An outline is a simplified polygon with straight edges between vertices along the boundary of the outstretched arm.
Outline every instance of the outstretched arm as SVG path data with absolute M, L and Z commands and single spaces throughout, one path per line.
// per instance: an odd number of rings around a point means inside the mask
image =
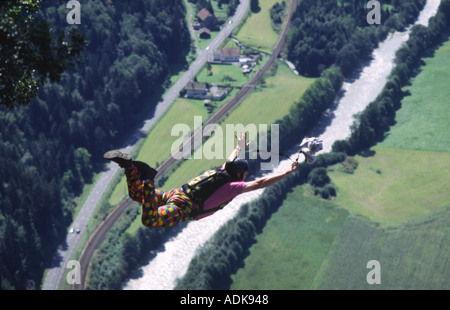
M 264 177 L 258 179 L 253 181 L 247 182 L 244 188 L 242 193 L 248 192 L 259 189 L 267 187 L 276 183 L 297 169 L 298 165 L 298 162 L 294 162 L 289 169 L 282 173 L 270 176 Z
M 247 133 L 245 132 L 246 133 L 241 132 L 240 136 L 241 137 L 235 136 L 237 140 L 237 145 L 236 147 L 229 156 L 227 160 L 230 161 L 232 161 L 238 157 L 240 152 L 243 151 L 245 151 L 246 147 L 250 145 L 250 141 L 249 143 L 246 142 L 247 138 Z

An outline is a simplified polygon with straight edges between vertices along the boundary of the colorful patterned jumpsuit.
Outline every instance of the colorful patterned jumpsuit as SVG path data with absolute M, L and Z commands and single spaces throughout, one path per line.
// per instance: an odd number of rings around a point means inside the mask
M 126 169 L 125 171 L 129 193 L 129 195 L 133 200 L 142 204 L 142 224 L 149 228 L 166 227 L 172 226 L 185 221 L 195 219 L 190 216 L 178 206 L 183 205 L 192 208 L 197 208 L 184 193 L 182 189 L 173 189 L 167 192 L 156 189 L 151 180 L 140 180 L 139 172 L 133 164 L 131 167 Z

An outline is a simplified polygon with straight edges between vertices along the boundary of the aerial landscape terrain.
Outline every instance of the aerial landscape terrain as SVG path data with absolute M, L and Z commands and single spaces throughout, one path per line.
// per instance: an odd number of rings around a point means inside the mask
M 450 0 L 319 0 L 100 0 L 66 1 L 15 0 L 1 3 L 0 122 L 0 290 L 224 290 L 228 291 L 323 290 L 450 290 L 450 124 Z M 124 170 L 103 157 L 107 150 L 119 149 L 157 169 L 156 186 L 165 191 L 177 188 L 207 170 L 219 167 L 226 161 L 240 131 L 248 132 L 250 144 L 246 154 L 249 181 L 285 171 L 297 158 L 298 168 L 282 180 L 262 190 L 239 195 L 219 211 L 203 219 L 185 222 L 173 227 L 149 229 L 142 224 L 140 204 L 130 199 Z M 312 165 L 299 151 L 301 141 L 310 136 L 323 140 L 323 148 Z M 252 299 L 252 303 L 266 304 L 267 299 Z

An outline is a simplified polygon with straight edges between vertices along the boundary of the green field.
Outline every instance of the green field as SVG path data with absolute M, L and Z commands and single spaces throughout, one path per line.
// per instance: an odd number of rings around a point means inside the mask
M 353 174 L 344 173 L 339 164 L 329 168 L 329 176 L 338 189 L 337 196 L 333 201 L 326 201 L 312 196 L 309 185 L 296 187 L 276 213 L 272 215 L 244 262 L 244 268 L 239 269 L 233 277 L 232 289 L 450 289 L 450 264 L 448 258 L 450 251 L 450 157 L 450 134 L 448 122 L 450 115 L 448 100 L 450 89 L 447 85 L 450 80 L 450 42 L 446 42 L 432 57 L 425 59 L 426 65 L 408 88 L 410 95 L 403 100 L 394 125 L 385 140 L 372 148 L 373 155 L 355 157 L 359 164 Z M 366 278 L 369 271 L 366 264 L 371 260 L 379 261 L 381 268 L 381 285 L 368 285 Z
M 240 67 L 232 65 L 212 64 L 210 70 L 206 67 L 198 74 L 197 79 L 198 82 L 203 82 L 214 83 L 220 85 L 241 86 L 248 82 L 247 77 L 242 74 Z
M 335 207 L 332 202 L 321 200 L 304 193 L 304 187 L 299 186 L 290 194 L 280 208 L 271 218 L 262 232 L 256 239 L 257 243 L 250 249 L 250 255 L 245 261 L 245 268 L 241 269 L 232 277 L 233 283 L 231 290 L 262 290 L 269 289 L 273 290 L 284 289 L 311 289 L 316 274 L 320 269 L 335 238 L 339 234 L 348 215 L 348 211 Z
M 450 41 L 447 42 L 437 50 L 434 57 L 424 59 L 426 65 L 421 73 L 412 80 L 412 85 L 405 88 L 411 93 L 402 102 L 402 107 L 398 112 L 396 116 L 396 124 L 389 133 L 389 135 L 381 145 L 388 147 L 419 150 L 429 150 L 445 152 L 450 152 L 450 100 L 449 102 L 450 92 L 449 88 L 450 82 Z
M 430 216 L 406 224 L 388 228 L 383 228 L 364 217 L 353 215 L 334 201 L 327 201 L 313 196 L 307 186 L 297 186 L 289 195 L 277 212 L 272 215 L 261 234 L 256 237 L 256 244 L 250 248 L 250 254 L 244 261 L 244 268 L 239 269 L 232 279 L 231 290 L 301 290 L 324 289 L 450 289 L 448 254 L 450 250 L 450 228 L 448 224 L 450 219 L 450 204 Z M 366 264 L 371 260 L 377 260 L 380 264 L 381 285 L 368 285 L 366 278 L 369 271 Z
M 378 146 L 374 148 L 375 156 L 367 157 L 356 156 L 359 166 L 352 175 L 339 171 L 339 165 L 336 166 L 334 171 L 329 173 L 330 178 L 337 185 L 338 191 L 336 202 L 355 213 L 363 215 L 376 222 L 388 225 L 397 224 L 426 215 L 438 208 L 448 205 L 450 201 L 450 173 L 450 153 L 403 150 Z
M 243 45 L 266 53 L 270 54 L 278 38 L 278 34 L 272 29 L 269 9 L 276 3 L 281 1 L 273 0 L 265 0 L 263 1 L 259 1 L 259 5 L 261 9 L 258 13 L 251 14 L 245 24 L 240 30 L 236 37 Z M 286 1 L 286 7 L 290 7 L 290 1 Z
M 395 227 L 383 228 L 362 217 L 350 217 L 346 220 L 334 242 L 316 277 L 312 286 L 313 289 L 369 289 L 392 290 L 408 289 L 419 290 L 448 290 L 450 286 L 450 267 L 448 257 L 450 250 L 450 229 L 449 225 L 450 217 L 450 204 L 445 208 L 437 211 L 430 216 L 424 217 L 419 220 Z M 380 285 L 368 285 L 366 277 L 370 270 L 366 264 L 371 260 L 377 260 L 380 264 Z

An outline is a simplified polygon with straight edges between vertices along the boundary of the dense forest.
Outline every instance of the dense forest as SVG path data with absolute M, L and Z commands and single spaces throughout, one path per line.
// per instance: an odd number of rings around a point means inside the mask
M 424 5 L 426 0 L 414 0 L 408 1 L 390 0 L 382 1 L 381 14 L 381 23 L 377 25 L 369 24 L 366 18 L 370 10 L 366 8 L 367 2 L 363 0 L 341 1 L 313 0 L 302 0 L 294 14 L 290 31 L 287 41 L 287 46 L 288 59 L 295 64 L 297 71 L 303 76 L 319 76 L 325 69 L 334 64 L 340 67 L 345 77 L 353 72 L 355 64 L 369 58 L 373 49 L 387 34 L 392 29 L 401 30 L 407 25 L 413 22 Z
M 0 289 L 39 289 L 44 269 L 48 267 L 57 248 L 64 239 L 74 211 L 73 198 L 81 192 L 83 185 L 91 180 L 94 172 L 100 170 L 103 165 L 102 155 L 106 149 L 120 147 L 131 131 L 138 128 L 144 117 L 151 113 L 164 87 L 168 85 L 170 65 L 176 63 L 181 67 L 190 47 L 190 37 L 185 22 L 185 7 L 181 0 L 138 0 L 128 1 L 106 0 L 86 0 L 81 5 L 81 25 L 68 25 L 66 2 L 43 1 L 34 22 L 46 21 L 55 35 L 75 27 L 85 35 L 86 45 L 81 55 L 82 64 L 66 72 L 59 82 L 46 82 L 39 90 L 38 96 L 29 104 L 12 109 L 0 106 L 0 177 L 2 183 L 0 187 Z
M 58 83 L 66 70 L 80 63 L 80 54 L 85 45 L 84 35 L 75 26 L 68 31 L 61 31 L 57 34 L 52 32 L 48 23 L 42 19 L 35 19 L 35 15 L 39 10 L 39 1 L 33 0 L 23 0 L 19 1 L 4 1 L 0 2 L 0 84 L 0 105 L 11 108 L 29 103 L 37 94 L 40 87 L 48 80 Z

